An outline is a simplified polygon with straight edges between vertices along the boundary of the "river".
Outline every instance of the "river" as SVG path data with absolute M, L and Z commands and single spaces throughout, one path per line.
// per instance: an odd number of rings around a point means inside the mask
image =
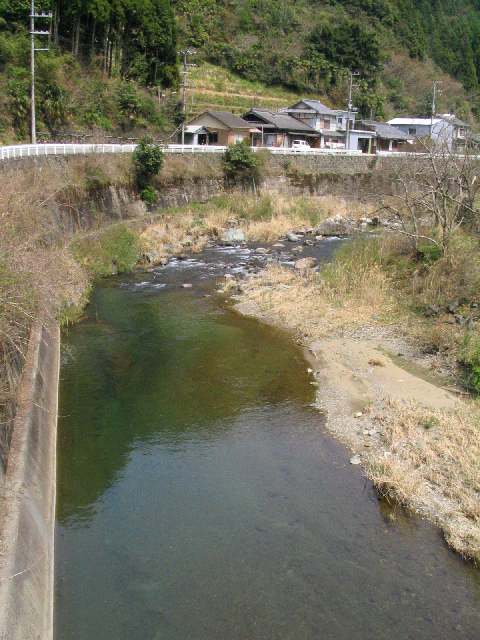
M 56 552 L 56 640 L 459 640 L 480 638 L 480 573 L 447 549 L 437 529 L 379 501 L 372 486 L 350 462 L 348 452 L 324 431 L 324 417 L 312 407 L 315 391 L 302 353 L 284 333 L 237 315 L 214 294 L 214 280 L 220 273 L 244 269 L 246 251 L 212 249 L 192 260 L 182 261 L 151 273 L 109 279 L 96 286 L 86 319 L 64 333 L 62 354 Z M 325 244 L 321 254 L 328 258 L 335 243 Z

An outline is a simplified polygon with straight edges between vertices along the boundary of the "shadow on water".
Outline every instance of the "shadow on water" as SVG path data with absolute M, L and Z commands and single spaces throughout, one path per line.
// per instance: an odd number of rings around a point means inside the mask
M 178 272 L 171 275 L 132 276 L 123 286 L 115 279 L 97 288 L 87 319 L 64 335 L 59 443 L 59 472 L 57 524 L 56 640 L 289 640 L 472 639 L 480 637 L 480 574 L 446 549 L 435 529 L 379 502 L 371 486 L 348 462 L 347 452 L 322 431 L 322 416 L 312 410 L 313 391 L 301 353 L 283 333 L 223 309 L 216 298 L 203 296 L 212 283 L 199 272 L 193 290 L 180 290 Z

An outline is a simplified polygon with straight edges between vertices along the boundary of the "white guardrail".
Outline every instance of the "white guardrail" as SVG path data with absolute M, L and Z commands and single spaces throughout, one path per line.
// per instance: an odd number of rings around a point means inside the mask
M 29 144 L 6 146 L 0 146 L 0 160 L 8 160 L 32 157 L 41 157 L 51 155 L 77 155 L 115 153 L 131 153 L 136 149 L 137 144 L 114 144 L 46 143 L 33 145 Z M 344 149 L 294 149 L 282 147 L 251 147 L 254 152 L 267 151 L 274 155 L 299 156 L 366 156 L 375 157 L 371 154 L 365 154 L 360 151 L 348 151 Z M 222 146 L 192 145 L 170 144 L 168 145 L 159 145 L 165 153 L 180 154 L 223 154 L 228 147 Z M 403 157 L 409 152 L 377 152 L 378 156 Z M 410 154 L 411 155 L 426 155 L 420 153 Z
M 136 149 L 137 144 L 91 144 L 69 143 L 47 143 L 34 145 L 30 144 L 5 146 L 0 146 L 0 160 L 8 160 L 33 157 L 41 157 L 51 155 L 75 155 L 117 153 L 131 153 Z M 259 147 L 252 147 L 253 152 L 267 151 L 275 155 L 335 155 L 358 156 L 365 155 L 360 151 L 348 151 L 341 149 L 316 149 L 296 150 L 289 148 Z M 160 146 L 165 153 L 182 154 L 223 154 L 228 147 L 222 146 L 194 145 L 169 144 Z

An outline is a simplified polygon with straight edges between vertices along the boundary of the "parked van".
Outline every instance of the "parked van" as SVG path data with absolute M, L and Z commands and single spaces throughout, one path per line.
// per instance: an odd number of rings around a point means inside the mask
M 305 151 L 310 149 L 310 146 L 307 141 L 303 140 L 293 140 L 292 145 L 292 150 L 301 151 Z

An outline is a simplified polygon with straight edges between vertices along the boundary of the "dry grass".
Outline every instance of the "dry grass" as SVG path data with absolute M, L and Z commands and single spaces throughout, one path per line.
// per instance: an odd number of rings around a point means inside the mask
M 313 274 L 301 275 L 285 268 L 273 265 L 245 284 L 243 300 L 256 305 L 262 314 L 276 318 L 282 325 L 312 340 L 324 337 L 331 333 L 373 322 L 391 310 L 393 303 L 389 293 L 389 284 L 385 275 L 376 264 L 360 265 L 344 263 L 335 263 L 319 275 Z
M 436 520 L 445 532 L 447 542 L 455 549 L 466 556 L 480 562 L 480 408 L 476 402 L 463 405 L 453 412 L 428 410 L 414 406 L 406 406 L 390 402 L 384 411 L 374 417 L 383 434 L 384 442 L 389 455 L 378 462 L 378 456 L 370 459 L 367 469 L 370 476 L 385 496 L 394 498 L 405 504 L 418 507 Z
M 0 177 L 0 396 L 0 457 L 5 461 L 14 411 L 16 387 L 25 357 L 30 326 L 36 317 L 54 317 L 66 321 L 69 317 L 68 309 L 82 305 L 88 286 L 88 278 L 66 247 L 69 236 L 86 224 L 82 211 L 78 208 L 83 198 L 88 198 L 91 189 L 114 184 L 129 186 L 129 175 L 127 158 L 112 156 L 111 162 L 105 163 L 103 158 L 89 157 L 70 158 L 64 161 L 51 161 L 12 163 L 1 168 Z
M 308 227 L 319 223 L 330 214 L 330 210 L 337 211 L 347 206 L 343 199 L 323 198 L 319 197 L 305 198 L 266 195 L 258 197 L 241 192 L 220 196 L 205 204 L 188 206 L 165 213 L 157 224 L 152 225 L 142 233 L 142 240 L 146 251 L 154 251 L 160 256 L 167 256 L 186 249 L 193 251 L 200 251 L 209 239 L 219 237 L 225 228 L 236 225 L 243 230 L 248 241 L 273 242 L 293 229 Z

